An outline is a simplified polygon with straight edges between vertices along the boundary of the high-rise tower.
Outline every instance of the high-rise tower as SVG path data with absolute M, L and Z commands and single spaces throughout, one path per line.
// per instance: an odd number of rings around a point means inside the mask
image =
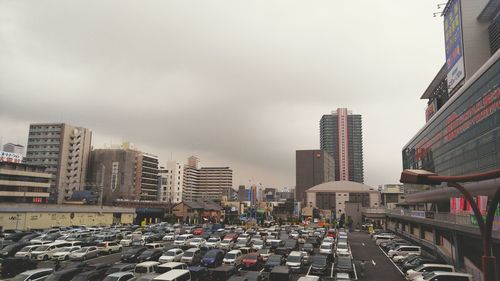
M 363 183 L 364 179 L 363 162 L 362 124 L 362 117 L 358 114 L 353 114 L 345 108 L 338 108 L 337 110 L 327 115 L 323 115 L 320 121 L 320 149 L 328 152 L 335 160 L 335 180 L 345 180 Z

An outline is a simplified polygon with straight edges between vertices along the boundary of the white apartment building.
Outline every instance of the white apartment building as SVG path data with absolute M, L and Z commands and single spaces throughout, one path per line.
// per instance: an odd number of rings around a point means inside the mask
M 182 202 L 183 194 L 184 173 L 184 169 L 183 165 L 175 161 L 168 161 L 166 167 L 159 170 L 159 185 L 160 183 L 159 193 L 158 197 L 160 201 L 166 202 L 177 203 Z

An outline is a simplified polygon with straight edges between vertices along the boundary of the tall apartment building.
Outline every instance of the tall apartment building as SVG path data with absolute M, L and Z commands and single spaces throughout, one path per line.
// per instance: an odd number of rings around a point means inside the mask
M 159 201 L 167 202 L 176 203 L 182 202 L 183 195 L 184 177 L 184 170 L 183 165 L 175 161 L 167 161 L 167 168 L 161 168 L 159 177 L 160 181 L 159 183 L 160 187 L 159 192 Z
M 66 199 L 70 198 L 73 191 L 81 190 L 84 188 L 88 162 L 91 148 L 91 143 L 92 133 L 88 128 L 78 127 L 63 123 L 42 123 L 38 124 L 30 124 L 27 151 L 25 159 L 25 163 L 42 166 L 46 168 L 46 172 L 51 174 L 50 185 L 50 195 L 49 202 L 56 203 L 61 203 Z
M 363 154 L 362 129 L 362 116 L 358 114 L 353 114 L 345 108 L 338 108 L 337 110 L 327 115 L 323 115 L 320 121 L 320 149 L 328 152 L 335 160 L 335 180 L 352 181 L 364 183 Z
M 225 190 L 232 187 L 232 170 L 228 167 L 204 167 L 198 168 L 198 160 L 195 156 L 188 159 L 188 163 L 184 168 L 184 180 L 183 201 L 195 201 L 199 200 L 203 201 L 210 200 L 220 202 Z
M 92 151 L 90 158 L 90 164 L 88 176 L 88 182 L 92 188 L 99 192 L 102 190 L 103 198 L 103 204 L 108 205 L 112 204 L 115 200 L 143 200 L 156 201 L 158 194 L 158 158 L 134 149 L 126 148 L 113 148 L 111 149 L 96 149 Z
M 7 152 L 14 153 L 22 155 L 24 155 L 24 146 L 19 144 L 9 143 L 3 145 L 3 151 Z
M 332 156 L 327 152 L 323 150 L 298 150 L 296 153 L 296 176 L 295 199 L 300 202 L 304 202 L 306 198 L 306 190 L 314 186 L 325 182 L 334 181 L 335 179 L 335 162 Z

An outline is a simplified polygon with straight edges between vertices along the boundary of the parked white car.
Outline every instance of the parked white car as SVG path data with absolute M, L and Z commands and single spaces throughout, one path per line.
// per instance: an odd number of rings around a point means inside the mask
M 121 245 L 125 247 L 127 247 L 131 246 L 132 242 L 132 234 L 129 234 L 124 237 L 126 238 L 123 238 L 120 242 Z
M 219 248 L 220 246 L 221 240 L 220 238 L 212 237 L 210 238 L 209 238 L 207 242 L 206 241 L 205 246 L 212 248 Z
M 206 242 L 207 241 L 203 238 L 192 238 L 189 243 L 190 246 L 193 247 L 199 247 L 197 248 L 204 246 Z
M 350 255 L 350 249 L 347 243 L 343 242 L 338 242 L 340 243 L 337 243 L 335 251 L 336 255 Z
M 241 265 L 243 258 L 243 256 L 242 251 L 238 250 L 231 250 L 224 256 L 223 263 L 226 265 L 230 265 L 237 266 Z
M 328 254 L 333 254 L 333 243 L 331 243 L 325 242 L 321 244 L 319 248 L 319 253 L 321 254 L 325 254 L 330 255 Z
M 172 262 L 180 262 L 182 257 L 184 253 L 182 249 L 181 249 L 175 248 L 177 249 L 171 249 L 166 252 L 160 257 L 158 261 L 161 263 Z
M 102 242 L 97 245 L 98 252 L 101 254 L 110 254 L 115 252 L 121 252 L 123 247 L 122 245 L 117 243 L 118 242 Z
M 80 249 L 82 247 L 78 246 L 69 246 L 71 247 L 67 247 L 61 248 L 55 252 L 52 256 L 52 259 L 55 260 L 68 260 L 69 258 L 70 253 Z
M 191 234 L 185 234 L 177 236 L 173 244 L 175 245 L 173 246 L 180 246 L 178 247 L 188 246 L 191 240 L 194 236 Z
M 29 245 L 22 248 L 22 249 L 17 252 L 16 251 L 15 257 L 21 257 L 30 258 L 31 254 L 31 252 L 41 245 Z
M 98 256 L 98 252 L 97 247 L 93 246 L 89 246 L 91 247 L 84 247 L 69 254 L 69 258 L 72 260 L 86 260 L 90 258 L 96 257 Z
M 174 232 L 172 232 L 167 234 L 161 239 L 164 241 L 174 241 L 177 236 Z
M 445 264 L 423 264 L 418 267 L 417 268 L 406 271 L 406 276 L 408 280 L 414 280 L 416 279 L 423 274 L 427 272 L 432 272 L 436 271 L 445 272 L 455 272 L 454 266 Z

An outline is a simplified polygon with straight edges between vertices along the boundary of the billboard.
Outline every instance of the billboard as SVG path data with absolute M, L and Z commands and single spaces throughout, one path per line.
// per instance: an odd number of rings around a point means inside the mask
M 23 158 L 23 157 L 21 154 L 9 152 L 4 151 L 0 151 L 0 162 L 19 163 L 21 163 Z
M 465 77 L 464 53 L 463 50 L 462 24 L 460 0 L 451 0 L 444 17 L 445 48 L 446 52 L 447 76 L 447 80 L 448 92 L 451 92 Z

